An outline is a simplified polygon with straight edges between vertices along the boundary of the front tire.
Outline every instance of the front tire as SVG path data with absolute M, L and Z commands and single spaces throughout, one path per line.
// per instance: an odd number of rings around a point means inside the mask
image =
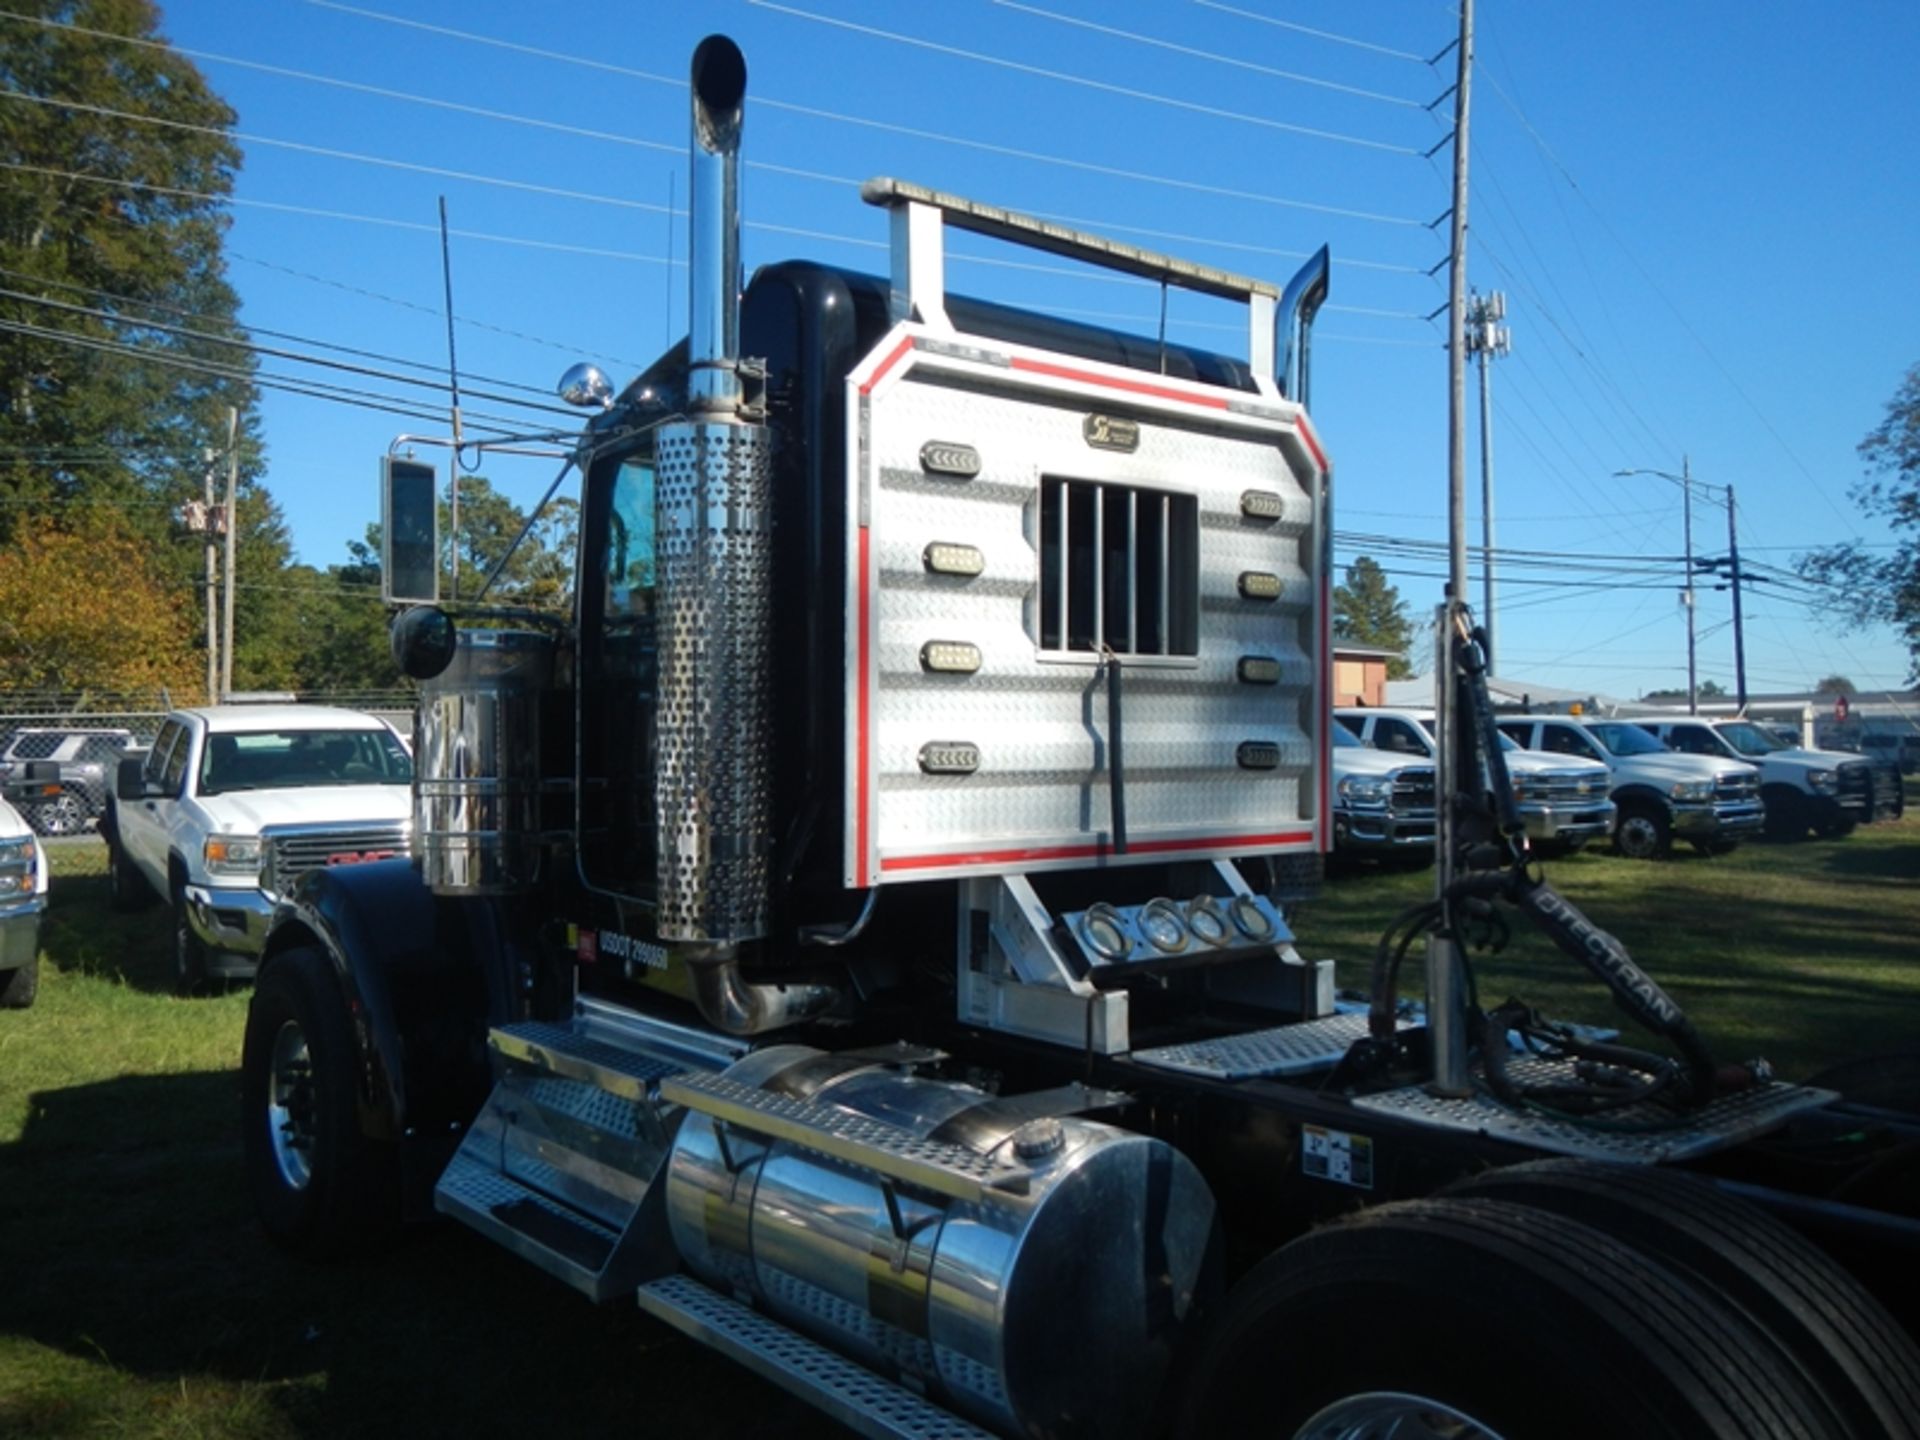
M 1663 858 L 1672 851 L 1672 826 L 1666 813 L 1657 806 L 1640 801 L 1621 806 L 1614 837 L 1615 848 L 1625 858 L 1649 860 Z
M 1253 1434 L 1308 1440 L 1442 1434 L 1462 1440 L 1521 1440 L 1555 1434 L 1688 1440 L 1819 1433 L 1811 1396 L 1798 1377 L 1769 1369 L 1757 1330 L 1733 1309 L 1600 1231 L 1529 1207 L 1481 1199 L 1438 1199 L 1383 1205 L 1295 1240 L 1255 1268 L 1231 1294 L 1201 1358 L 1182 1422 L 1189 1437 Z
M 342 1257 L 362 1250 L 393 1228 L 400 1211 L 391 1148 L 369 1140 L 360 1129 L 354 1087 L 354 1053 L 345 1002 L 330 964 L 318 949 L 301 946 L 271 959 L 261 971 L 248 1012 L 242 1061 L 243 1155 L 257 1214 L 272 1240 L 290 1250 L 313 1257 Z
M 4 979 L 0 979 L 0 1009 L 25 1009 L 33 1004 L 37 994 L 39 961 L 37 957 L 5 974 Z
M 193 929 L 184 887 L 176 885 L 172 903 L 173 938 L 172 955 L 172 977 L 175 993 L 182 996 L 193 996 L 205 987 L 208 978 L 207 955 L 204 943 Z

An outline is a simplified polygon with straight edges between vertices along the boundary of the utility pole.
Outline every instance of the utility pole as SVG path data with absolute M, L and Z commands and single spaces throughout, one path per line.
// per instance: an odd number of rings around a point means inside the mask
M 1734 487 L 1730 484 L 1725 487 L 1728 529 L 1730 581 L 1732 596 L 1732 613 L 1735 659 L 1736 700 L 1739 711 L 1744 712 L 1747 702 L 1747 687 L 1745 665 L 1740 561 L 1737 540 L 1736 508 Z
M 207 702 L 211 704 L 217 700 L 218 660 L 218 628 L 216 622 L 216 605 L 217 599 L 214 513 L 215 493 L 214 468 L 218 453 L 210 448 L 203 452 L 203 498 L 199 529 L 203 532 L 205 587 L 206 687 Z
M 224 604 L 221 684 L 218 699 L 224 701 L 232 694 L 234 641 L 235 571 L 237 532 L 237 408 L 229 406 L 227 448 L 228 471 L 223 515 L 225 536 L 224 551 Z
M 1456 841 L 1452 795 L 1471 784 L 1473 745 L 1461 726 L 1453 651 L 1466 619 L 1467 565 L 1465 498 L 1466 249 L 1468 210 L 1469 106 L 1473 50 L 1473 0 L 1460 0 L 1454 111 L 1448 318 L 1449 404 L 1449 586 L 1436 629 L 1436 834 L 1435 893 L 1442 906 L 1441 920 L 1427 940 L 1427 1010 L 1432 1071 L 1427 1087 L 1438 1096 L 1463 1096 L 1471 1093 L 1467 1064 L 1467 988 L 1463 960 L 1447 894 L 1455 877 Z
M 1502 322 L 1505 315 L 1505 294 L 1496 291 L 1485 297 L 1473 296 L 1467 312 L 1466 342 L 1468 353 L 1479 356 L 1483 534 L 1483 596 L 1482 619 L 1486 637 L 1486 661 L 1489 673 L 1494 671 L 1496 648 L 1493 475 L 1489 367 L 1490 359 L 1511 353 L 1511 332 Z
M 1696 620 L 1694 573 L 1694 556 L 1692 538 L 1690 465 L 1687 456 L 1683 455 L 1682 486 L 1683 490 L 1684 540 L 1686 572 L 1683 602 L 1686 610 L 1687 642 L 1688 707 L 1690 716 L 1697 713 Z

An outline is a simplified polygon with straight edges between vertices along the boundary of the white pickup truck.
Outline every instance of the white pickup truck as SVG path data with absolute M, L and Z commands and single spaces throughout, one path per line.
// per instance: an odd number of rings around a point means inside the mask
M 1637 722 L 1671 749 L 1683 753 L 1717 756 L 1749 764 L 1758 769 L 1770 838 L 1802 841 L 1810 830 L 1822 837 L 1846 836 L 1858 824 L 1898 815 L 1902 809 L 1899 776 L 1891 767 L 1865 756 L 1785 745 L 1752 721 L 1741 719 L 1642 719 Z
M 48 861 L 25 819 L 4 799 L 0 799 L 0 1008 L 19 1009 L 31 1005 L 37 991 L 39 931 L 49 885 Z
M 161 897 L 173 907 L 174 983 L 188 992 L 210 977 L 245 977 L 253 974 L 279 896 L 303 873 L 315 867 L 387 858 L 409 851 L 412 762 L 398 734 L 380 719 L 351 710 L 305 705 L 225 705 L 175 711 L 164 721 L 150 752 L 121 761 L 103 830 L 108 841 L 110 886 L 117 907 L 131 909 Z
M 1635 722 L 1563 716 L 1536 717 L 1504 716 L 1497 720 L 1498 729 L 1524 748 L 1600 761 L 1609 767 L 1617 813 L 1614 838 L 1617 851 L 1633 859 L 1659 858 L 1669 853 L 1675 837 L 1686 839 L 1705 854 L 1725 853 L 1762 830 L 1766 818 L 1754 767 L 1722 758 L 1673 753 Z
M 1543 852 L 1571 854 L 1591 840 L 1603 839 L 1611 833 L 1615 818 L 1609 771 L 1605 764 L 1571 755 L 1546 755 L 1524 750 L 1502 735 L 1516 803 L 1530 841 Z M 1409 756 L 1432 763 L 1436 752 L 1431 712 L 1340 706 L 1334 710 L 1335 719 L 1368 746 L 1384 752 Z

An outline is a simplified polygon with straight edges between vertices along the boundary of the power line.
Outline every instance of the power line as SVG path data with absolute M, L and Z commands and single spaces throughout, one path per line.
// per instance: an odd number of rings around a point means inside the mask
M 1419 220 L 1195 181 L 1046 153 L 763 96 L 754 102 L 760 107 L 974 151 L 1145 184 L 1365 222 L 1421 230 L 1427 227 Z M 333 0 L 304 0 L 314 7 L 477 45 L 684 90 L 684 80 L 613 63 L 555 51 L 466 30 L 424 22 Z M 747 161 L 749 168 L 777 169 L 763 162 Z
M 1428 58 L 1408 52 L 1246 10 L 1214 0 L 1193 0 L 1199 6 L 1315 38 L 1421 64 L 1432 63 Z
M 997 6 L 1093 32 L 1275 78 L 1366 99 L 1418 110 L 1424 109 L 1422 102 L 1274 67 L 1112 27 L 1078 17 L 1064 15 L 1015 0 L 991 0 Z
M 1300 125 L 1164 95 L 1026 63 L 799 9 L 773 0 L 745 0 L 750 5 L 817 24 L 1010 71 L 1189 112 L 1324 141 L 1417 158 L 1419 150 L 1367 138 Z

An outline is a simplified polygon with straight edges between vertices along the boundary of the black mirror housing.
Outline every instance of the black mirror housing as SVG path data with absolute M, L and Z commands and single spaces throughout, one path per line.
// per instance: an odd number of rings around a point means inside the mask
M 143 799 L 146 794 L 144 775 L 144 757 L 122 758 L 118 763 L 115 775 L 115 794 L 118 799 L 127 801 Z

